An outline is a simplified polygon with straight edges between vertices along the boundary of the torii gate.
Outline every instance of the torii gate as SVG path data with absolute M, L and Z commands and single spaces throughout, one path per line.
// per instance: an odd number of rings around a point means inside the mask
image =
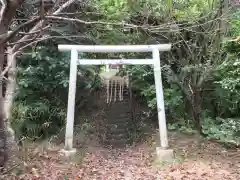
M 159 51 L 169 51 L 171 48 L 171 44 L 161 44 L 157 45 L 118 45 L 120 46 L 112 45 L 58 45 L 58 49 L 63 52 L 71 52 L 70 74 L 69 85 L 68 99 L 67 118 L 66 126 L 65 143 L 65 147 L 63 151 L 66 155 L 74 154 L 77 150 L 73 148 L 73 136 L 74 122 L 75 100 L 76 89 L 77 71 L 77 65 L 106 65 L 115 64 L 138 65 L 153 65 L 155 81 L 156 94 L 158 115 L 160 142 L 161 147 L 157 148 L 157 153 L 161 159 L 161 160 L 168 159 L 173 157 L 173 150 L 167 150 L 168 146 L 167 130 L 164 103 L 163 88 L 162 83 L 160 61 L 160 55 Z M 118 52 L 116 53 L 125 52 L 152 52 L 152 59 L 79 59 L 78 54 L 79 52 L 99 53 L 103 53 Z

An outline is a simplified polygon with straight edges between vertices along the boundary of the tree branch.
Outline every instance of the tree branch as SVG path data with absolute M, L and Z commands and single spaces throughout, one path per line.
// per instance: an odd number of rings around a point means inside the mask
M 26 48 L 40 42 L 51 39 L 65 39 L 70 40 L 67 38 L 81 38 L 79 37 L 84 38 L 84 36 L 52 36 L 48 35 L 41 38 L 31 39 L 29 40 L 33 42 L 29 43 L 26 45 L 20 48 L 19 49 L 17 52 L 14 53 L 21 53 L 21 51 L 22 51 Z
M 40 20 L 40 17 L 36 17 L 36 18 L 30 20 L 24 23 L 19 26 L 13 31 L 7 34 L 9 35 L 3 39 L 0 43 L 0 44 L 4 44 L 5 43 L 15 36 L 20 30 L 29 25 L 35 23 Z
M 93 24 L 111 25 L 122 26 L 127 26 L 133 28 L 137 28 L 142 27 L 144 26 L 138 26 L 138 25 L 123 23 L 125 22 L 119 23 L 104 22 L 102 21 L 86 21 L 78 19 L 65 17 L 53 16 L 45 16 L 46 19 L 53 20 L 63 21 L 72 22 L 84 24 L 88 25 Z
M 10 59 L 12 60 L 8 63 L 7 67 L 2 71 L 2 72 L 0 76 L 0 78 L 2 78 L 6 75 L 4 74 L 8 74 L 7 73 L 11 67 L 13 62 L 15 59 L 15 57 L 20 53 L 18 52 L 15 53 L 11 55 L 14 57 Z M 9 52 L 9 51 L 6 53 L 11 53 L 13 52 Z
M 42 41 L 47 40 L 53 38 L 50 36 L 46 36 L 41 38 L 36 38 L 35 40 L 30 43 L 26 44 L 28 45 L 23 46 L 20 48 L 19 48 L 17 52 L 20 53 L 22 52 L 20 51 L 22 51 L 26 48 L 35 44 Z
M 46 30 L 50 28 L 50 25 L 47 26 L 39 30 L 31 32 L 18 32 L 18 34 L 23 35 L 31 35 L 42 32 L 44 30 Z
M 42 20 L 36 24 L 25 36 L 15 43 L 14 47 L 12 49 L 13 56 L 15 56 L 22 52 L 24 49 L 36 43 L 49 39 L 54 37 L 49 36 L 38 39 L 37 38 L 37 37 L 30 39 L 28 38 L 31 38 L 33 34 L 35 34 L 39 32 L 42 32 L 43 29 L 48 28 L 48 26 L 42 29 L 41 27 L 44 23 L 44 20 Z M 35 17 L 37 18 L 32 19 L 20 26 L 10 34 L 13 36 L 21 29 L 26 26 L 26 24 L 36 23 L 39 19 L 40 21 L 40 17 Z M 56 15 L 64 10 L 70 5 L 76 1 L 74 0 L 69 0 L 56 10 L 53 14 L 54 15 Z M 6 67 L 2 73 L 1 72 L 0 78 L 4 78 L 4 75 L 8 72 L 11 67 L 13 62 L 9 62 L 8 66 Z M 21 44 L 25 42 L 28 42 L 31 41 L 33 42 L 27 44 L 27 45 L 21 47 Z M 10 35 L 6 38 L 10 39 L 9 37 Z M 7 42 L 6 40 L 5 42 Z
M 9 43 L 8 45 L 10 46 L 24 43 L 28 43 L 32 41 L 36 40 L 37 37 L 36 37 L 22 41 L 18 41 L 14 43 Z
M 0 22 L 2 22 L 4 15 L 6 11 L 7 5 L 7 1 L 5 0 L 0 0 L 2 5 L 2 7 L 0 13 Z
M 191 96 L 188 91 L 184 86 L 183 82 L 181 82 L 181 81 L 178 76 L 178 75 L 173 72 L 173 70 L 169 69 L 170 75 L 170 77 L 168 77 L 168 81 L 177 85 L 181 90 L 186 97 L 186 98 L 190 100 L 190 96 Z
M 48 29 L 49 28 L 51 27 L 49 25 L 39 30 L 29 33 L 22 32 L 18 34 L 31 35 L 38 33 L 42 33 L 43 31 Z M 27 42 L 36 40 L 36 36 L 35 38 L 33 38 L 21 41 L 20 40 L 16 42 L 12 43 L 7 44 L 10 46 L 12 46 L 18 44 L 24 43 L 28 43 Z
M 230 42 L 236 42 L 240 41 L 240 36 L 235 37 L 234 39 L 227 41 Z
M 53 14 L 54 15 L 61 13 L 63 11 L 77 0 L 68 0 L 68 1 L 58 8 Z M 56 5 L 58 4 L 57 2 Z
M 44 24 L 45 20 L 42 20 L 38 22 L 28 33 L 28 35 L 26 35 L 19 40 L 20 41 L 24 41 L 30 38 L 32 38 L 32 35 L 31 35 L 34 31 L 38 31 L 42 26 Z M 54 12 L 51 14 L 56 15 L 64 10 L 69 6 L 75 2 L 75 0 L 69 0 L 62 5 Z M 21 47 L 21 43 L 17 43 L 19 44 L 14 45 L 13 50 L 13 52 L 19 51 L 19 50 Z
M 15 14 L 17 8 L 18 8 L 22 5 L 25 0 L 0 0 L 2 5 L 2 8 L 0 12 L 1 13 L 0 22 L 1 25 L 5 25 L 7 28 L 11 22 L 13 17 Z

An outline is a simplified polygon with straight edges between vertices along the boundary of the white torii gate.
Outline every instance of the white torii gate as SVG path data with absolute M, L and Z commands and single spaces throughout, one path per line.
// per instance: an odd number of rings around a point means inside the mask
M 160 138 L 161 149 L 165 150 L 168 146 L 167 130 L 164 103 L 163 88 L 162 83 L 160 61 L 160 55 L 159 51 L 169 51 L 171 48 L 171 44 L 161 44 L 157 45 L 122 45 L 118 46 L 112 45 L 113 46 L 99 45 L 59 45 L 58 49 L 63 52 L 71 52 L 70 74 L 69 85 L 68 99 L 67 118 L 66 126 L 65 143 L 65 147 L 64 152 L 68 154 L 71 153 L 75 153 L 76 150 L 73 147 L 73 133 L 74 125 L 75 97 L 76 91 L 77 69 L 77 65 L 104 65 L 115 64 L 138 65 L 153 65 L 154 69 L 157 105 L 159 126 Z M 104 53 L 117 52 L 152 52 L 152 59 L 78 59 L 78 52 Z

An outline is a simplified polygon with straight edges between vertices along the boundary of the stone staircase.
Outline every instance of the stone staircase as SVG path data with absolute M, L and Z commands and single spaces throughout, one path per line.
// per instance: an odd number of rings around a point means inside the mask
M 104 139 L 104 144 L 109 145 L 113 147 L 125 147 L 129 142 L 130 133 L 129 129 L 132 122 L 132 113 L 130 107 L 129 89 L 125 86 L 123 90 L 124 93 L 122 101 L 119 101 L 119 97 L 117 97 L 118 99 L 117 101 L 106 104 L 105 113 L 106 136 L 105 141 Z M 119 85 L 118 84 L 117 89 L 119 89 Z

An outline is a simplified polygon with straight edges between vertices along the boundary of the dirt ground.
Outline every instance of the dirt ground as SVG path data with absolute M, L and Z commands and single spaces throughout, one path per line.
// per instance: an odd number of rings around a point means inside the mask
M 42 180 L 222 180 L 236 180 L 240 179 L 240 149 L 227 149 L 216 143 L 203 140 L 196 136 L 187 136 L 177 133 L 170 133 L 170 143 L 175 152 L 175 159 L 171 162 L 160 163 L 156 161 L 155 148 L 158 143 L 156 142 L 158 132 L 143 143 L 139 143 L 133 147 L 129 147 L 124 149 L 117 149 L 103 148 L 94 140 L 89 141 L 87 146 L 79 148 L 76 156 L 69 160 L 63 157 L 59 152 L 60 146 L 52 148 L 33 148 L 28 150 L 28 154 L 23 167 L 19 167 L 5 175 L 4 179 L 8 180 L 12 179 L 33 180 L 37 179 Z

